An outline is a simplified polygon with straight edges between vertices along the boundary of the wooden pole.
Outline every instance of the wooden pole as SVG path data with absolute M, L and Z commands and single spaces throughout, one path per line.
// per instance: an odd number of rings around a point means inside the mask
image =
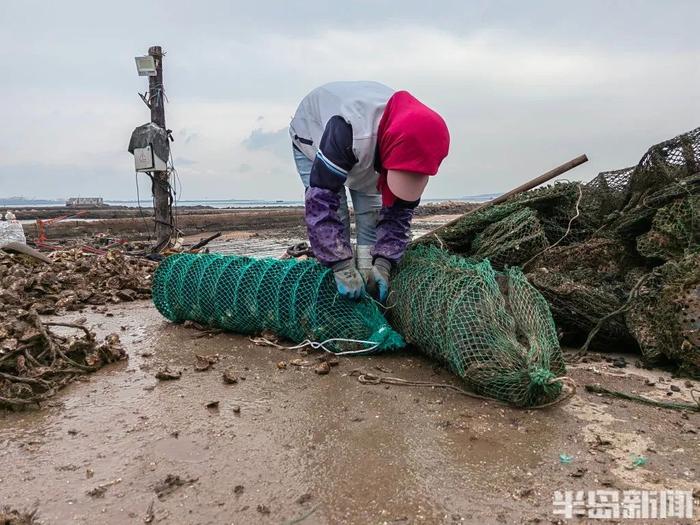
M 172 206 L 169 182 L 169 175 L 167 171 L 153 171 L 152 176 L 152 192 L 154 199 L 154 211 L 156 242 L 155 251 L 160 251 L 167 246 L 173 232 L 171 212 Z M 156 68 L 156 76 L 149 76 L 149 100 L 151 112 L 151 122 L 166 130 L 162 64 L 163 54 L 161 46 L 153 46 L 148 49 L 148 54 L 154 57 Z
M 506 201 L 511 197 L 532 189 L 584 163 L 588 161 L 587 155 L 583 154 L 531 180 L 469 211 L 457 218 L 445 224 L 438 227 L 414 240 L 414 242 L 429 236 L 437 234 L 460 221 L 464 217 L 475 212 Z

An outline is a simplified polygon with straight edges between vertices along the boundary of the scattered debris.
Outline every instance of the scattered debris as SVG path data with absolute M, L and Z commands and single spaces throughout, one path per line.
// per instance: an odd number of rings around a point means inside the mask
M 144 523 L 148 524 L 153 522 L 154 518 L 155 518 L 154 507 L 154 500 L 153 502 L 152 500 L 147 509 L 146 514 L 144 518 Z
M 94 333 L 82 325 L 42 321 L 34 308 L 28 310 L 0 304 L 0 407 L 16 409 L 38 404 L 42 401 L 54 395 L 58 390 L 78 377 L 97 370 L 106 364 L 127 358 L 117 334 L 110 334 L 101 342 L 97 341 Z M 83 335 L 59 335 L 50 329 L 57 326 L 79 330 Z
M 166 496 L 171 494 L 180 487 L 187 484 L 191 484 L 199 480 L 196 478 L 183 479 L 178 475 L 168 474 L 165 479 L 160 482 L 155 486 L 154 490 L 158 498 L 162 499 Z
M 103 497 L 109 487 L 110 487 L 121 482 L 122 480 L 121 478 L 117 478 L 117 479 L 107 482 L 87 491 L 87 495 L 92 497 L 99 498 Z
M 118 251 L 110 251 L 102 255 L 87 254 L 77 248 L 53 252 L 49 256 L 52 263 L 47 265 L 27 256 L 0 252 L 0 407 L 15 409 L 37 404 L 79 376 L 95 371 L 104 365 L 127 357 L 117 334 L 111 334 L 102 342 L 98 342 L 93 332 L 84 326 L 85 319 L 81 318 L 72 323 L 46 322 L 38 316 L 82 309 L 88 305 L 101 308 L 106 304 L 150 298 L 150 277 L 154 264 L 144 259 L 129 257 Z M 57 334 L 50 329 L 57 326 L 83 331 L 83 336 Z
M 587 384 L 585 387 L 586 391 L 593 393 L 637 402 L 662 408 L 700 412 L 700 399 L 695 399 L 695 404 L 684 403 L 666 402 L 658 401 L 644 397 L 619 391 L 611 390 L 605 388 L 597 384 Z M 672 395 L 673 391 L 668 391 L 666 395 Z
M 325 375 L 329 373 L 331 368 L 328 362 L 321 362 L 321 363 L 317 365 L 314 369 L 314 373 L 321 375 Z
M 336 355 L 329 353 L 324 353 L 317 357 L 318 361 L 327 363 L 329 366 L 334 367 L 339 365 L 339 359 Z
M 194 367 L 195 371 L 200 372 L 207 371 L 215 364 L 219 361 L 220 357 L 218 354 L 210 355 L 203 355 L 195 354 L 196 361 Z
M 619 357 L 610 360 L 612 366 L 618 368 L 625 368 L 627 365 L 626 359 L 623 357 Z
M 287 525 L 295 525 L 301 523 L 317 511 L 320 505 L 316 505 L 303 515 L 288 522 L 287 521 Z M 405 519 L 396 520 L 393 522 L 397 523 L 401 521 L 409 522 L 407 518 Z
M 183 329 L 184 328 L 191 328 L 200 331 L 207 331 L 209 328 L 194 321 L 190 320 L 185 320 L 182 324 Z
M 55 469 L 57 471 L 73 471 L 78 470 L 79 466 L 72 464 L 68 464 L 66 465 L 56 466 Z
M 162 368 L 156 372 L 155 377 L 160 380 L 164 381 L 169 380 L 176 380 L 181 378 L 182 374 L 182 370 L 171 370 L 167 365 L 163 368 Z
M 574 457 L 563 453 L 559 455 L 559 460 L 561 464 L 569 464 L 573 462 Z
M 21 512 L 6 506 L 0 508 L 0 525 L 34 525 L 38 523 L 36 513 L 37 515 L 37 510 L 32 511 L 31 513 Z
M 229 384 L 233 384 L 238 383 L 240 378 L 234 367 L 230 367 L 225 370 L 224 371 L 222 376 L 224 383 Z
M 219 238 L 222 234 L 222 232 L 218 232 L 208 237 L 200 239 L 200 241 L 191 246 L 189 249 L 190 252 L 197 252 L 204 247 L 213 240 Z
M 531 496 L 534 491 L 534 489 L 530 487 L 519 490 L 517 494 L 519 498 L 525 498 Z
M 646 457 L 639 455 L 633 455 L 631 459 L 632 459 L 632 467 L 634 468 L 644 466 L 646 465 L 648 461 Z
M 196 322 L 190 320 L 186 320 L 181 326 L 194 329 L 202 333 L 196 335 L 195 337 L 199 338 L 206 337 L 211 337 L 218 334 L 223 333 L 223 329 L 213 328 L 207 327 Z
M 297 498 L 296 503 L 302 505 L 308 502 L 312 499 L 312 495 L 310 493 L 306 493 Z
M 77 310 L 89 305 L 102 305 L 149 298 L 151 294 L 151 275 L 155 265 L 146 259 L 126 256 L 122 252 L 114 250 L 102 255 L 87 254 L 76 248 L 50 253 L 52 264 L 46 265 L 21 255 L 10 254 L 0 251 L 0 304 L 11 307 L 36 310 L 40 314 L 52 314 L 65 310 Z

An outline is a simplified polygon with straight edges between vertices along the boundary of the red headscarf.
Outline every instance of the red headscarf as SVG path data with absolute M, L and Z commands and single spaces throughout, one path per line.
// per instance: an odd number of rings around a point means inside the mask
M 383 206 L 391 206 L 396 199 L 389 189 L 387 182 L 387 170 L 401 170 L 435 176 L 442 161 L 448 154 L 450 138 L 448 128 L 440 115 L 426 106 L 406 91 L 396 91 L 388 101 L 378 128 L 378 144 L 381 169 L 378 187 L 382 194 Z

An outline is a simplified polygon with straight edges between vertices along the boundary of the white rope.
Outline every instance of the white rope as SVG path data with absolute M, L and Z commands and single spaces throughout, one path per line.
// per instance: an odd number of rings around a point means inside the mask
M 290 350 L 295 350 L 310 347 L 315 350 L 321 349 L 328 353 L 340 356 L 343 355 L 356 355 L 369 353 L 376 349 L 380 343 L 368 341 L 340 338 L 334 338 L 328 339 L 322 342 L 315 342 L 308 339 L 297 345 L 287 346 L 278 344 L 263 337 L 257 338 L 250 338 L 252 343 L 271 346 L 281 349 Z M 335 352 L 325 347 L 325 345 L 334 342 L 342 342 L 355 343 L 369 345 L 369 348 L 358 350 Z

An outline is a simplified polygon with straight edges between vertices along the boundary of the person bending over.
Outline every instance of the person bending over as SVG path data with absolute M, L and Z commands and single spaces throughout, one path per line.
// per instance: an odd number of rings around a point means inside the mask
M 322 85 L 305 96 L 298 107 L 289 128 L 297 170 L 305 187 L 305 220 L 312 249 L 319 262 L 333 270 L 338 291 L 341 295 L 353 299 L 359 299 L 365 290 L 364 274 L 367 280 L 367 291 L 383 303 L 387 298 L 391 268 L 399 262 L 410 240 L 410 226 L 414 211 L 426 187 L 429 177 L 436 174 L 449 149 L 449 131 L 442 117 L 406 91 L 395 91 L 381 83 L 368 81 L 343 81 Z M 357 264 L 353 255 L 346 187 L 349 191 L 355 216 L 357 243 Z

